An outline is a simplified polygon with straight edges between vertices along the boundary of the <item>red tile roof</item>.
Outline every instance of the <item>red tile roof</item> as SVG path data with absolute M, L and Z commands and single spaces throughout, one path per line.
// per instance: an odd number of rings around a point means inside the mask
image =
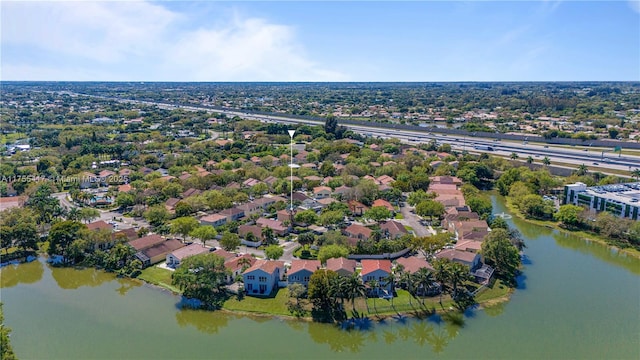
M 269 274 L 273 274 L 277 268 L 283 269 L 285 263 L 281 261 L 261 260 L 257 260 L 251 267 L 246 270 L 243 274 L 246 274 L 257 270 L 261 270 Z
M 210 250 L 210 248 L 205 247 L 200 244 L 195 243 L 181 248 L 177 250 L 172 252 L 173 256 L 180 260 L 184 259 L 188 257 L 204 253 L 208 253 Z
M 397 259 L 396 262 L 404 267 L 404 271 L 412 274 L 416 272 L 421 268 L 426 268 L 432 270 L 434 269 L 425 259 L 412 256 L 413 257 L 404 258 L 402 257 Z
M 129 242 L 129 245 L 139 251 L 163 242 L 166 240 L 158 234 L 152 234 L 154 235 L 149 235 Z
M 321 267 L 321 264 L 319 260 L 292 260 L 290 268 L 288 272 L 290 275 L 302 270 L 307 270 L 313 273 Z
M 248 259 L 249 261 L 249 267 L 253 266 L 257 260 L 255 258 L 248 254 L 244 254 L 241 256 L 237 256 L 233 258 L 229 259 L 225 261 L 224 265 L 229 271 L 234 272 L 242 268 L 243 264 L 241 264 L 241 259 Z
M 229 252 L 223 249 L 218 249 L 214 251 L 213 250 L 213 254 L 217 255 L 225 259 L 225 261 L 236 257 L 236 254 L 234 253 Z
M 112 225 L 105 222 L 106 221 L 98 220 L 100 221 L 93 222 L 86 225 L 89 230 L 105 229 L 112 230 L 113 230 L 113 226 Z
M 168 254 L 182 247 L 184 247 L 184 243 L 174 239 L 170 239 L 163 242 L 154 245 L 150 247 L 143 250 L 142 251 L 147 257 L 152 258 L 162 254 Z
M 334 271 L 343 270 L 349 271 L 351 273 L 355 272 L 356 262 L 355 260 L 351 260 L 346 258 L 341 257 L 339 258 L 333 258 L 327 259 L 326 264 L 326 269 Z
M 362 268 L 361 275 L 365 275 L 378 270 L 382 270 L 388 273 L 392 273 L 391 272 L 392 265 L 390 260 L 377 260 L 367 259 L 361 260 Z

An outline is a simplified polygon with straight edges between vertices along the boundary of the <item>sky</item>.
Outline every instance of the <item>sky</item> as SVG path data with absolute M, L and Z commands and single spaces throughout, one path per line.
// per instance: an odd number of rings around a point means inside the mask
M 640 0 L 628 1 L 449 1 L 375 2 L 353 1 L 214 2 L 198 1 L 4 1 L 0 1 L 0 80 L 95 81 L 640 81 Z

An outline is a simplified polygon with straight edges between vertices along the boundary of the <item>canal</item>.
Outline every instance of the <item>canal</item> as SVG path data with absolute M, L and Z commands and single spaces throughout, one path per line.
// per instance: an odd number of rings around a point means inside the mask
M 178 297 L 135 281 L 120 279 L 99 271 L 52 268 L 40 261 L 1 269 L 0 273 L 6 325 L 12 328 L 11 341 L 17 356 L 22 359 L 132 359 L 155 358 L 217 359 L 274 358 L 288 359 L 405 358 L 440 358 L 444 359 L 483 358 L 640 359 L 640 261 L 599 244 L 584 241 L 548 228 L 529 224 L 514 218 L 507 221 L 521 231 L 527 243 L 527 260 L 517 289 L 509 302 L 482 310 L 468 311 L 461 326 L 437 316 L 424 320 L 387 320 L 382 323 L 373 322 L 368 331 L 343 331 L 333 326 L 299 321 L 180 309 Z M 495 213 L 507 212 L 500 197 L 493 197 Z

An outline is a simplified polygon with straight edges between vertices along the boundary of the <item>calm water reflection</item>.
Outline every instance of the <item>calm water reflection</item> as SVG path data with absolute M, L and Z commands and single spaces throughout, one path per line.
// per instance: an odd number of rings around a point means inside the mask
M 514 219 L 508 221 L 519 228 L 528 244 L 524 273 L 510 302 L 468 312 L 463 316 L 438 316 L 423 320 L 389 318 L 380 322 L 372 321 L 366 330 L 343 330 L 335 326 L 285 319 L 247 316 L 224 312 L 208 312 L 179 308 L 180 299 L 165 292 L 92 269 L 81 270 L 53 268 L 39 261 L 1 269 L 0 276 L 6 323 L 13 329 L 12 342 L 18 356 L 23 359 L 160 358 L 185 359 L 296 358 L 338 359 L 355 358 L 381 359 L 398 358 L 420 359 L 431 357 L 460 359 L 467 358 L 621 358 L 640 359 L 640 291 L 639 262 L 599 244 L 584 241 L 547 228 L 527 224 Z M 505 211 L 500 198 L 494 197 L 494 208 L 499 212 Z

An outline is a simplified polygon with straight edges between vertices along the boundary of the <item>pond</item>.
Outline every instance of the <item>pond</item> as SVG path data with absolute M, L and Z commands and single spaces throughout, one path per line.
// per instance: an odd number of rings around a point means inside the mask
M 83 270 L 52 268 L 40 261 L 3 268 L 0 272 L 6 324 L 12 328 L 11 341 L 20 359 L 103 359 L 182 358 L 192 359 L 293 358 L 341 359 L 352 358 L 386 359 L 393 358 L 536 358 L 601 358 L 640 359 L 640 261 L 599 244 L 578 239 L 548 228 L 525 223 L 514 217 L 508 221 L 521 231 L 527 242 L 527 261 L 518 288 L 509 302 L 482 310 L 468 311 L 464 318 L 451 321 L 436 316 L 426 320 L 387 320 L 381 324 L 373 321 L 367 331 L 344 331 L 329 325 L 282 319 L 179 309 L 180 298 L 132 280 L 116 279 L 112 275 L 91 269 Z M 493 197 L 495 213 L 508 212 L 499 197 Z

